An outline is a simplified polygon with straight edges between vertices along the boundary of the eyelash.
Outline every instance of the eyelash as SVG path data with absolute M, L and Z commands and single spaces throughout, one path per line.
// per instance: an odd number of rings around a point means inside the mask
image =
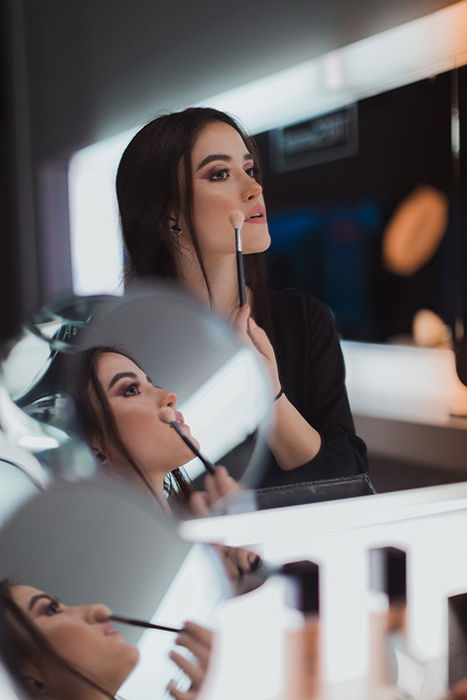
M 123 388 L 123 390 L 122 394 L 126 397 L 133 396 L 137 395 L 141 393 L 139 389 L 139 384 L 135 382 L 134 382 L 129 385 Z M 128 393 L 129 391 L 132 387 L 136 387 L 138 392 L 134 393 Z
M 134 382 L 129 385 L 123 388 L 122 395 L 125 397 L 129 397 L 133 396 L 138 395 L 141 393 L 139 386 L 140 386 L 138 382 Z M 128 392 L 132 387 L 136 387 L 138 392 L 134 393 L 128 393 Z M 155 388 L 159 389 L 163 388 L 157 385 L 156 385 L 151 382 L 151 386 Z
M 51 616 L 56 614 L 60 614 L 63 610 L 59 609 L 60 605 L 59 601 L 52 600 L 49 604 L 45 606 L 44 611 L 47 616 Z
M 229 178 L 231 170 L 227 168 L 223 168 L 218 170 L 211 174 L 210 179 L 212 181 L 223 181 Z M 245 173 L 250 174 L 249 171 L 251 171 L 250 178 L 255 179 L 257 174 L 257 170 L 255 166 L 251 166 L 244 171 Z M 219 178 L 215 176 L 221 173 L 225 173 L 226 177 Z

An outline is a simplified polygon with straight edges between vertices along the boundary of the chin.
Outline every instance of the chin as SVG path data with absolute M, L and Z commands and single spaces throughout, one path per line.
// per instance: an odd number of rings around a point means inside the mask
M 248 240 L 243 240 L 243 252 L 245 255 L 265 252 L 269 248 L 271 243 L 271 239 L 268 231 L 266 232 L 253 238 L 254 237 L 249 237 Z

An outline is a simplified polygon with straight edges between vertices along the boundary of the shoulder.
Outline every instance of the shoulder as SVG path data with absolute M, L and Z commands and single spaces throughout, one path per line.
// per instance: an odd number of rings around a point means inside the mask
M 300 320 L 306 322 L 309 331 L 311 326 L 334 326 L 334 320 L 330 309 L 323 303 L 311 295 L 292 289 L 287 289 L 282 291 L 276 291 L 271 293 L 271 302 L 273 317 L 276 323 L 280 323 L 288 319 L 292 321 Z

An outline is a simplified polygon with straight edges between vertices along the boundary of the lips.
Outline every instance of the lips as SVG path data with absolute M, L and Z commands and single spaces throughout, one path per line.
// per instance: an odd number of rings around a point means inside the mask
M 264 223 L 266 219 L 266 214 L 265 207 L 261 205 L 258 205 L 251 209 L 248 213 L 245 218 L 245 222 L 252 223 Z
M 183 414 L 179 411 L 176 411 L 176 420 L 180 427 L 189 429 L 189 426 L 184 422 L 184 418 Z

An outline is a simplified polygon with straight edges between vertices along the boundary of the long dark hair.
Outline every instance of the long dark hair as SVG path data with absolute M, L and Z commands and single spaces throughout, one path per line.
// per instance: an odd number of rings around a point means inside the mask
M 46 638 L 25 613 L 14 601 L 11 594 L 11 588 L 17 584 L 9 579 L 5 579 L 0 582 L 0 657 L 18 689 L 30 698 L 50 697 L 61 698 L 68 700 L 69 694 L 67 688 L 62 691 L 57 687 L 52 686 L 59 676 L 69 674 L 76 679 L 84 682 L 104 696 L 113 700 L 116 696 L 102 688 L 64 659 L 55 651 Z M 34 672 L 47 680 L 44 682 L 31 676 Z M 45 688 L 50 685 L 49 691 Z
M 136 462 L 124 443 L 120 435 L 105 392 L 102 387 L 97 376 L 97 367 L 99 358 L 106 353 L 116 353 L 122 355 L 131 361 L 143 371 L 145 371 L 136 360 L 123 348 L 116 346 L 102 346 L 92 347 L 80 353 L 75 399 L 78 422 L 88 442 L 97 438 L 104 450 L 109 443 L 119 452 L 153 495 L 158 498 L 145 472 Z M 181 468 L 173 469 L 165 478 L 164 487 L 167 497 L 183 510 L 186 510 L 189 497 L 192 491 L 190 482 Z M 90 389 L 92 389 L 99 408 L 96 410 L 95 403 L 91 400 Z
M 261 182 L 258 150 L 254 142 L 233 118 L 225 113 L 211 108 L 190 108 L 183 111 L 161 116 L 148 123 L 135 135 L 126 148 L 120 161 L 117 173 L 116 184 L 123 237 L 129 258 L 126 273 L 127 282 L 144 278 L 159 277 L 177 279 L 180 250 L 177 238 L 170 233 L 169 226 L 170 211 L 178 219 L 183 210 L 198 262 L 212 303 L 212 294 L 193 219 L 193 187 L 191 153 L 195 140 L 202 129 L 211 122 L 224 122 L 239 133 L 252 156 L 258 169 L 257 180 Z M 267 332 L 271 332 L 271 326 L 266 269 L 263 254 L 247 254 L 244 259 L 246 281 L 253 293 L 253 312 L 257 321 Z M 180 174 L 182 166 L 184 190 L 181 193 Z

